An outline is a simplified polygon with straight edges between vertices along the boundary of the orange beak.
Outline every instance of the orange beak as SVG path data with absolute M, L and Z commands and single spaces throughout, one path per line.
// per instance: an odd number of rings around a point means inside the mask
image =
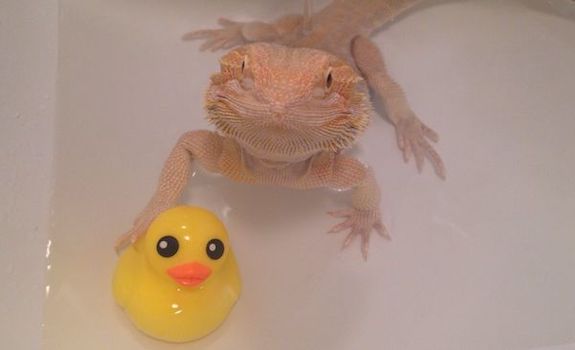
M 178 283 L 184 286 L 189 286 L 194 287 L 202 283 L 209 277 L 212 272 L 210 268 L 204 265 L 197 262 L 193 262 L 175 266 L 170 268 L 166 271 L 168 275 Z

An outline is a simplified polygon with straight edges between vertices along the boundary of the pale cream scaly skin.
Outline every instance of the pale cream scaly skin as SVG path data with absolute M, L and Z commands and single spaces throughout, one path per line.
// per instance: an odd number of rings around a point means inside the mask
M 208 171 L 224 175 L 235 181 L 251 184 L 268 184 L 300 189 L 323 187 L 352 190 L 352 208 L 329 213 L 346 219 L 328 232 L 349 231 L 343 247 L 360 235 L 363 258 L 367 258 L 370 233 L 374 228 L 382 237 L 390 238 L 380 216 L 380 192 L 372 171 L 356 159 L 341 153 L 352 146 L 368 124 L 371 107 L 365 82 L 383 99 L 387 115 L 396 128 L 397 141 L 406 161 L 413 155 L 421 172 L 424 156 L 430 160 L 438 176 L 444 179 L 445 171 L 441 159 L 426 139 L 437 142 L 438 135 L 419 120 L 411 110 L 400 87 L 387 73 L 383 59 L 378 49 L 368 38 L 374 30 L 418 2 L 413 0 L 337 0 L 311 16 L 311 2 L 307 1 L 304 15 L 287 15 L 271 23 L 259 22 L 242 23 L 220 18 L 221 29 L 195 31 L 184 35 L 184 40 L 205 39 L 201 49 L 225 49 L 240 45 L 220 59 L 221 71 L 212 76 L 206 95 L 206 107 L 209 119 L 217 131 L 200 130 L 187 132 L 179 139 L 164 165 L 156 192 L 131 229 L 117 241 L 116 248 L 120 249 L 141 236 L 158 213 L 177 204 L 190 176 L 192 160 L 196 160 Z

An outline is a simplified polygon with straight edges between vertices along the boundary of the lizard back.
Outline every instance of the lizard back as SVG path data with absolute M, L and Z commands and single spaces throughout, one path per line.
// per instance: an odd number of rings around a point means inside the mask
M 353 61 L 351 57 L 350 46 L 352 40 L 359 35 L 369 36 L 377 29 L 410 8 L 417 4 L 421 0 L 336 0 L 312 16 L 311 21 L 311 30 L 300 36 L 286 38 L 284 45 L 295 47 L 305 47 L 314 48 L 326 51 L 345 59 L 353 65 Z

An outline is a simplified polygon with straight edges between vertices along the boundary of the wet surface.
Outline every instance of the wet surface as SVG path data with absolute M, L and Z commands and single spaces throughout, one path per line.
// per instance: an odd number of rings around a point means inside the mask
M 421 349 L 527 349 L 575 342 L 575 234 L 575 184 L 574 92 L 575 22 L 516 2 L 442 2 L 416 11 L 383 30 L 376 37 L 394 77 L 403 86 L 414 111 L 442 136 L 437 148 L 447 165 L 447 182 L 437 179 L 428 164 L 419 176 L 413 163 L 403 164 L 392 126 L 377 114 L 354 153 L 373 167 L 382 188 L 384 219 L 394 240 L 387 242 L 373 235 L 368 263 L 362 260 L 358 241 L 342 252 L 339 248 L 345 236 L 324 233 L 337 222 L 324 212 L 346 206 L 347 194 L 327 191 L 300 191 L 238 184 L 199 172 L 191 179 L 185 202 L 212 209 L 226 222 L 244 281 L 242 298 L 224 325 L 213 334 L 197 343 L 182 345 L 162 344 L 137 332 L 111 298 L 111 278 L 116 259 L 113 249 L 114 239 L 126 230 L 152 193 L 163 162 L 179 135 L 189 129 L 208 128 L 202 107 L 204 89 L 221 53 L 199 53 L 198 44 L 180 42 L 180 35 L 194 28 L 212 27 L 220 15 L 238 19 L 267 18 L 299 10 L 298 5 L 281 1 L 232 2 L 228 1 L 79 1 L 61 1 L 59 96 L 59 112 L 56 130 L 54 225 L 51 234 L 49 285 L 45 323 L 45 349 L 356 349 L 360 348 Z

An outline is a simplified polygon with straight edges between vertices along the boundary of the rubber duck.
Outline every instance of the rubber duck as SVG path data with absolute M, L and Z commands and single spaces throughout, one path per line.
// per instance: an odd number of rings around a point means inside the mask
M 205 336 L 222 324 L 240 295 L 241 283 L 236 259 L 230 247 L 228 235 L 223 223 L 210 211 L 198 207 L 180 206 L 165 211 L 157 216 L 144 236 L 124 251 L 118 260 L 113 280 L 113 292 L 115 300 L 126 312 L 137 328 L 152 337 L 169 342 L 188 342 Z

